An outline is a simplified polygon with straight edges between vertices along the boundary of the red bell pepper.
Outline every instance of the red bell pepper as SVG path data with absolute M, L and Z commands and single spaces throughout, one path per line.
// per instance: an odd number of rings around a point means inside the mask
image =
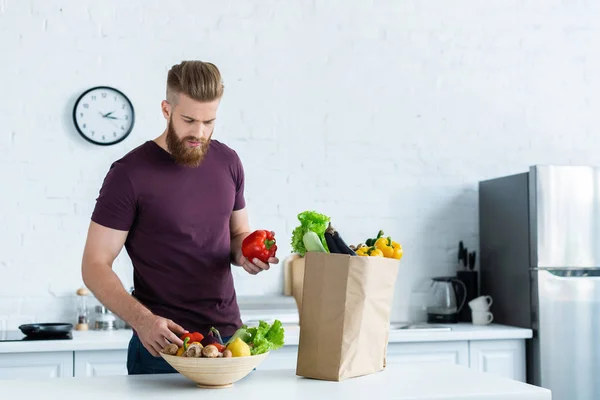
M 242 254 L 251 261 L 255 258 L 267 263 L 268 259 L 275 256 L 277 248 L 274 232 L 266 230 L 256 230 L 244 239 L 242 243 Z
M 218 343 L 211 343 L 211 345 L 215 346 L 218 350 L 218 351 L 222 353 L 226 348 L 226 346 L 222 344 Z
M 190 332 L 192 333 L 187 333 L 182 335 L 180 338 L 181 340 L 185 340 L 186 337 L 189 337 L 189 341 L 190 343 L 195 342 L 201 342 L 204 338 L 204 337 L 201 333 L 197 332 Z

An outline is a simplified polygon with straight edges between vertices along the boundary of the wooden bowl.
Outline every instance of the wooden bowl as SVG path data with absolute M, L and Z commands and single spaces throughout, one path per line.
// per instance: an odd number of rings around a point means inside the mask
M 258 355 L 242 357 L 214 358 L 192 358 L 169 355 L 161 353 L 161 355 L 171 366 L 181 374 L 193 381 L 200 387 L 205 388 L 222 388 L 231 387 L 233 384 L 246 376 L 252 371 L 268 356 L 269 352 Z

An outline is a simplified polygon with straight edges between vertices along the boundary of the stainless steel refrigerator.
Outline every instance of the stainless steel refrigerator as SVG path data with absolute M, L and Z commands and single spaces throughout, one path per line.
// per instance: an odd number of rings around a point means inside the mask
M 479 182 L 480 269 L 480 291 L 493 297 L 494 322 L 529 328 L 533 329 L 533 337 L 527 344 L 527 379 L 530 383 L 550 389 L 554 400 L 577 400 L 600 399 L 600 168 L 584 166 L 559 166 L 535 165 L 523 173 Z

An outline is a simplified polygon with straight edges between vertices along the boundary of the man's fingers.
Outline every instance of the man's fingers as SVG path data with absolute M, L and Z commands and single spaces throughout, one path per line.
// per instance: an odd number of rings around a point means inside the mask
M 249 267 L 244 264 L 242 267 L 244 270 L 250 274 L 255 275 L 258 273 L 254 271 Z
M 255 275 L 260 272 L 260 268 L 257 267 L 252 264 L 246 260 L 243 264 L 242 267 L 249 273 Z
M 167 320 L 167 327 L 172 331 L 179 335 L 181 335 L 189 332 L 182 327 L 171 320 Z
M 263 270 L 269 270 L 270 267 L 269 264 L 265 263 L 258 259 L 254 259 L 253 261 L 254 265 L 258 267 Z
M 151 354 L 156 357 L 158 354 L 156 350 L 154 348 L 154 344 L 152 343 L 148 344 L 145 344 L 144 346 L 148 351 Z
M 160 346 L 160 344 L 155 342 L 153 346 L 154 352 L 153 356 L 158 357 L 159 357 L 160 353 L 164 347 L 165 346 Z
M 252 273 L 256 273 L 260 272 L 260 268 L 259 268 L 249 261 L 250 260 L 245 259 L 243 263 L 243 265 L 247 271 Z
M 179 347 L 183 346 L 183 341 L 176 335 L 173 332 L 169 331 L 168 332 L 165 336 L 165 339 L 172 343 L 176 344 Z

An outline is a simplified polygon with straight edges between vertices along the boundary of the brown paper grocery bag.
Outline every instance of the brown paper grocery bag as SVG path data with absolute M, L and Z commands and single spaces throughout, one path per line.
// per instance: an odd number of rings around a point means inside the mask
M 399 264 L 398 260 L 380 257 L 365 257 L 336 254 L 307 252 L 305 258 L 305 271 L 303 286 L 300 333 L 296 374 L 309 378 L 337 381 L 378 372 L 384 369 L 389 334 L 390 316 Z
M 292 288 L 292 294 L 295 299 L 298 309 L 299 320 L 301 321 L 302 298 L 303 294 L 303 285 L 305 266 L 305 257 L 295 259 L 291 262 Z

